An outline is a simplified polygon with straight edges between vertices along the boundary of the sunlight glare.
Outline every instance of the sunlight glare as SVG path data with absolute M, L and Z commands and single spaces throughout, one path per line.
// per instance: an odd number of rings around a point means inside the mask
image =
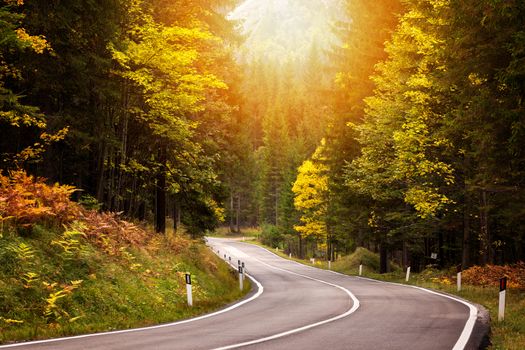
M 245 54 L 253 59 L 262 58 L 278 60 L 290 59 L 302 61 L 307 57 L 313 45 L 320 49 L 327 49 L 337 41 L 332 31 L 334 22 L 340 19 L 342 2 L 337 0 L 245 0 L 236 9 L 229 14 L 228 18 L 239 22 L 239 29 L 245 40 L 243 47 Z

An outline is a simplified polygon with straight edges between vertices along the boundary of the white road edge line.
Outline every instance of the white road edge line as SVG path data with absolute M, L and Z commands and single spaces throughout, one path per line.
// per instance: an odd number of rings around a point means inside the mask
M 427 289 L 422 287 L 392 282 L 382 281 L 372 279 L 364 277 L 354 276 L 358 278 L 376 282 L 380 283 L 391 284 L 418 289 L 428 293 L 434 294 L 442 297 L 450 299 L 462 304 L 466 305 L 469 309 L 469 316 L 467 320 L 460 336 L 454 346 L 452 350 L 463 350 L 466 346 L 469 340 L 475 325 L 477 319 L 478 311 L 477 307 L 461 299 L 445 294 Z
M 347 277 L 353 277 L 367 280 L 379 283 L 392 284 L 407 287 L 415 288 L 423 291 L 450 299 L 465 305 L 469 308 L 469 316 L 459 337 L 452 350 L 463 350 L 466 346 L 469 340 L 475 325 L 477 319 L 478 311 L 477 307 L 461 299 L 434 291 L 421 287 L 410 285 L 377 280 L 359 276 L 351 276 L 330 270 L 326 270 L 303 264 L 294 260 L 285 259 L 265 248 L 252 244 L 251 245 L 267 251 L 268 252 L 278 257 L 300 265 L 314 269 L 321 270 Z M 248 243 L 241 242 L 244 244 L 250 244 Z
M 269 267 L 270 268 L 281 271 L 325 284 L 342 290 L 352 299 L 353 303 L 352 307 L 344 313 L 326 320 L 321 321 L 283 332 L 273 335 L 241 343 L 234 344 L 213 349 L 214 350 L 224 350 L 237 348 L 250 345 L 256 344 L 283 337 L 329 323 L 348 316 L 353 313 L 359 308 L 360 304 L 359 300 L 347 289 L 341 286 L 328 282 L 280 268 L 270 265 L 256 258 L 253 258 L 260 263 Z M 267 250 L 261 247 L 259 248 Z
M 35 341 L 22 342 L 13 344 L 4 345 L 0 345 L 0 349 L 24 346 L 30 346 L 40 344 L 57 342 L 85 338 L 120 334 L 144 331 L 155 329 L 171 327 L 204 319 L 228 312 L 256 299 L 264 292 L 264 288 L 260 282 L 250 275 L 246 274 L 257 286 L 258 290 L 254 295 L 247 299 L 241 301 L 221 310 L 211 313 L 185 320 L 169 323 L 153 326 L 105 332 L 66 337 L 57 338 Z

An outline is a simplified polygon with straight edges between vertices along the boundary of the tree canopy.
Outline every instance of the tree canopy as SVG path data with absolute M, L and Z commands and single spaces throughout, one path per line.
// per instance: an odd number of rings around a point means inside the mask
M 5 172 L 18 169 L 82 189 L 73 199 L 98 204 L 103 208 L 155 226 L 157 232 L 165 232 L 169 224 L 198 238 L 224 224 L 237 233 L 247 226 L 261 226 L 269 242 L 297 255 L 333 259 L 362 245 L 381 254 L 381 271 L 388 271 L 388 258 L 413 266 L 511 262 L 525 259 L 525 151 L 524 95 L 525 91 L 525 6 L 522 1 L 396 0 L 265 1 L 197 0 L 113 0 L 100 2 L 0 0 L 0 169 Z

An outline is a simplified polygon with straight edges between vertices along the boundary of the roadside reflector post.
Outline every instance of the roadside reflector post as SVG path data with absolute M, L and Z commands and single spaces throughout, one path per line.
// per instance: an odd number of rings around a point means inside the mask
M 462 275 L 462 266 L 460 263 L 457 267 L 457 290 L 458 292 L 461 291 L 461 287 L 462 279 L 461 281 Z
M 193 305 L 192 292 L 191 275 L 188 273 L 186 273 L 185 276 L 186 282 L 187 298 L 187 302 L 190 307 Z
M 328 260 L 328 269 L 331 270 L 331 260 Z
M 245 263 L 243 262 L 241 263 L 242 273 L 242 279 L 244 282 L 245 276 Z
M 360 262 L 359 269 L 359 276 L 362 276 L 363 267 L 362 262 Z
M 410 278 L 410 273 L 411 267 L 409 266 L 407 267 L 406 276 L 406 282 L 408 282 Z
M 290 254 L 289 252 L 289 258 L 293 257 L 292 256 L 291 252 Z
M 242 266 L 239 265 L 238 267 L 239 277 L 239 285 L 240 291 L 243 291 L 243 270 Z
M 507 284 L 507 277 L 502 277 L 504 278 L 500 278 L 500 285 L 499 300 L 498 317 L 498 321 L 502 321 L 504 320 L 505 308 L 506 290 Z

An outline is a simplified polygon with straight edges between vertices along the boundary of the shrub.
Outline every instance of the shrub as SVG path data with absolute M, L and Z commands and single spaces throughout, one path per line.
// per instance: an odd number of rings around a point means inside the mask
M 520 262 L 515 264 L 502 266 L 496 265 L 474 266 L 462 272 L 462 280 L 466 283 L 481 286 L 498 286 L 500 277 L 508 277 L 508 287 L 511 288 L 525 289 L 525 262 Z
M 0 218 L 8 218 L 13 222 L 15 226 L 30 229 L 35 223 L 47 223 L 53 225 L 59 225 L 68 223 L 74 220 L 80 214 L 81 210 L 80 206 L 69 199 L 70 195 L 77 189 L 71 186 L 55 184 L 51 186 L 46 184 L 43 178 L 37 178 L 28 175 L 22 171 L 13 171 L 7 176 L 0 175 Z
M 276 247 L 280 246 L 283 240 L 283 237 L 279 230 L 276 226 L 272 225 L 263 225 L 261 235 L 261 242 L 265 245 L 272 247 Z
M 92 210 L 99 211 L 102 207 L 102 203 L 98 202 L 98 200 L 94 197 L 88 194 L 83 194 L 80 198 L 78 202 L 81 206 L 87 210 Z
M 139 246 L 143 244 L 147 241 L 148 236 L 145 230 L 134 224 L 121 219 L 117 213 L 107 212 L 99 213 L 95 211 L 85 211 L 83 221 L 86 226 L 85 233 L 87 238 L 96 245 L 112 255 L 118 255 L 120 246 L 129 245 Z

